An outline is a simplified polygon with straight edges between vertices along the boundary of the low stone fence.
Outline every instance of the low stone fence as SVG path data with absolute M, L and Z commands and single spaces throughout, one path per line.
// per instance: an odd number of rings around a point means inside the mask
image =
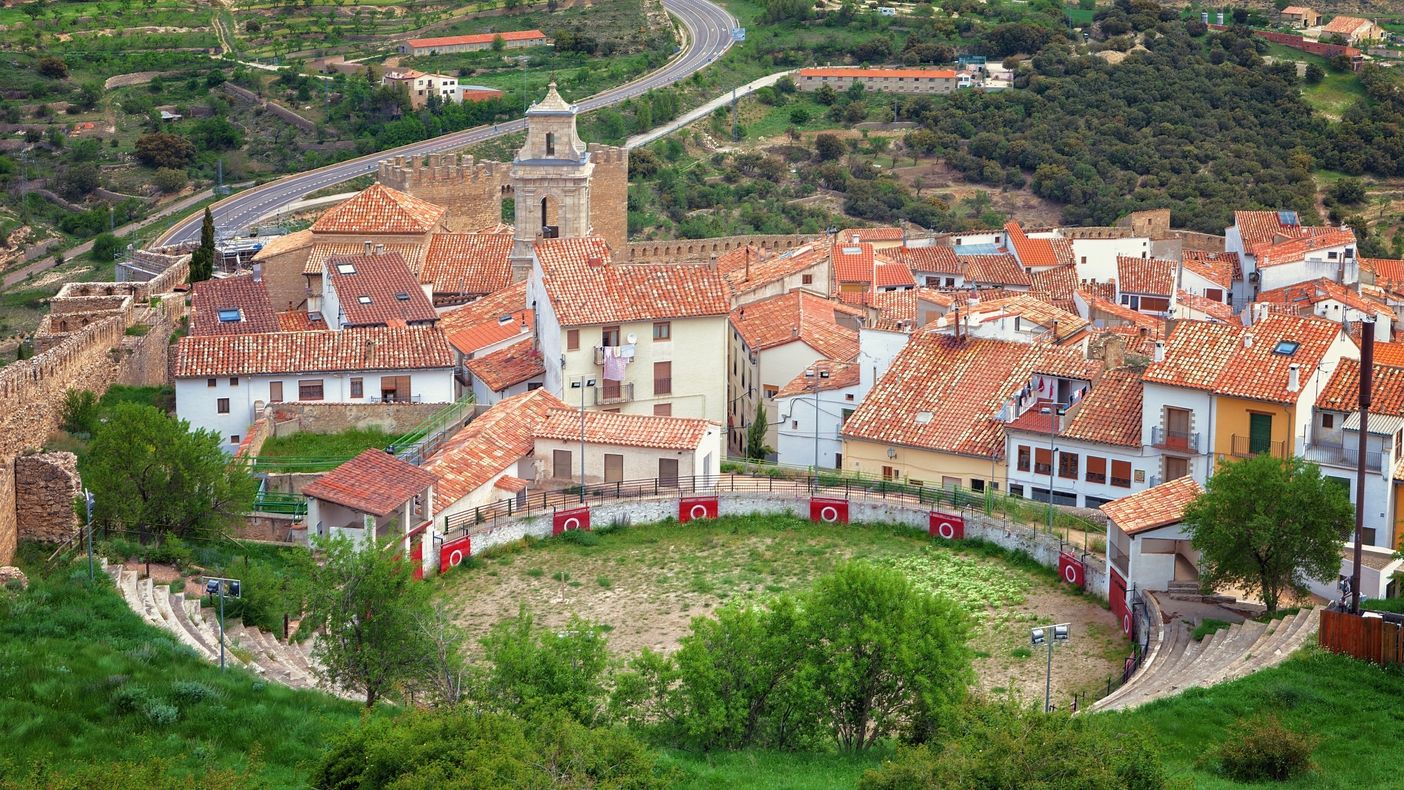
M 353 428 L 376 428 L 394 436 L 409 432 L 446 407 L 444 403 L 377 403 L 373 404 L 331 403 L 280 403 L 274 405 L 273 436 L 287 436 L 301 432 L 320 434 L 338 433 Z

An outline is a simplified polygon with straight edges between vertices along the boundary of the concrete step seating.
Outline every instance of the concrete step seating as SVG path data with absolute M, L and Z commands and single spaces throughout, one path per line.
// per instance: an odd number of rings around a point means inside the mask
M 166 585 L 155 585 L 150 578 L 141 578 L 138 572 L 119 565 L 109 565 L 104 558 L 102 568 L 114 582 L 129 607 L 150 623 L 172 633 L 180 642 L 205 659 L 217 663 L 220 655 L 218 609 L 202 607 L 200 599 L 187 599 L 184 593 L 171 592 Z M 341 689 L 327 689 L 318 680 L 315 659 L 311 655 L 312 639 L 302 643 L 284 643 L 271 634 L 226 618 L 225 627 L 225 659 L 227 665 L 245 668 L 268 680 L 295 688 L 317 689 L 348 699 L 359 699 L 358 695 Z
M 1190 622 L 1176 618 L 1162 627 L 1159 646 L 1127 684 L 1093 705 L 1092 710 L 1119 710 L 1128 709 L 1196 687 L 1205 687 L 1236 679 L 1261 669 L 1276 665 L 1305 643 L 1316 630 L 1319 614 L 1316 609 L 1306 609 L 1266 624 L 1249 620 L 1219 630 L 1197 642 L 1192 639 Z

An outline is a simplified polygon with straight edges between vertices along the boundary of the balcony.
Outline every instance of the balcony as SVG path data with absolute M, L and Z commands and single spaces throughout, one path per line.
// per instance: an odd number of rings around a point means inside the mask
M 1282 460 L 1286 460 L 1286 449 L 1285 442 L 1279 441 L 1266 441 L 1254 443 L 1249 436 L 1234 434 L 1231 438 L 1231 452 L 1234 457 L 1245 458 L 1260 454 L 1267 454 Z
M 1170 430 L 1163 426 L 1153 426 L 1152 431 L 1152 446 L 1159 449 L 1177 452 L 1196 454 L 1200 453 L 1200 440 L 1198 432 Z
M 634 384 L 630 382 L 607 382 L 603 385 L 595 387 L 595 399 L 596 405 L 604 405 L 626 403 L 634 400 Z
M 1352 469 L 1358 468 L 1359 448 L 1354 435 L 1347 435 L 1343 440 L 1340 436 L 1321 442 L 1305 445 L 1302 454 L 1303 460 L 1323 465 L 1346 467 Z M 1385 460 L 1383 451 L 1376 449 L 1367 449 L 1365 463 L 1367 471 L 1378 472 L 1383 469 Z

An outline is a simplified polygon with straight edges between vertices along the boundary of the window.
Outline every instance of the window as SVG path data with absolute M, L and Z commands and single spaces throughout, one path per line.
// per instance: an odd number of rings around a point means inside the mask
M 675 458 L 659 458 L 658 481 L 660 485 L 676 487 L 678 483 L 679 469 L 679 461 Z
M 624 459 L 622 454 L 616 454 L 606 453 L 604 456 L 604 482 L 619 482 L 623 480 L 623 468 Z
M 219 398 L 217 401 L 217 413 L 222 414 L 230 414 L 230 398 Z
M 1329 260 L 1336 260 L 1338 256 L 1338 253 L 1334 251 L 1328 251 L 1327 256 Z
M 773 399 L 778 393 L 778 387 L 773 385 L 763 385 L 764 398 Z
M 358 302 L 363 305 L 368 305 L 372 303 L 372 298 L 368 295 L 362 295 L 357 297 Z
M 314 380 L 305 380 L 299 381 L 299 401 L 314 401 L 323 399 L 323 381 L 319 379 Z
M 355 398 L 360 398 L 364 397 L 364 393 L 363 378 L 359 377 L 350 378 L 349 386 L 350 392 L 350 397 Z
M 269 403 L 278 403 L 283 401 L 283 382 L 279 381 L 274 381 L 269 383 Z
M 1271 446 L 1272 422 L 1272 415 L 1267 413 L 1250 412 L 1249 437 L 1249 453 L 1254 454 L 1268 452 Z
M 1141 296 L 1139 302 L 1139 310 L 1145 312 L 1165 312 L 1169 310 L 1169 299 L 1159 297 Z
M 672 414 L 670 403 L 653 404 L 653 416 L 671 416 Z
M 797 420 L 792 420 L 792 430 L 798 430 L 799 426 L 799 425 Z
M 972 492 L 983 492 L 985 489 L 985 481 L 982 479 L 972 478 L 970 482 L 970 487 Z
M 552 475 L 557 479 L 570 479 L 572 476 L 571 461 L 572 452 L 568 450 L 558 450 L 553 450 L 552 463 Z
M 1189 475 L 1189 470 L 1188 459 L 1181 457 L 1167 456 L 1163 458 L 1164 481 L 1176 480 Z
M 1110 484 L 1115 487 L 1129 488 L 1131 484 L 1131 463 L 1127 461 L 1112 460 L 1111 465 L 1111 480 Z
M 241 435 L 230 435 L 230 443 L 237 445 L 241 442 Z
M 603 327 L 601 331 L 601 346 L 612 346 L 616 347 L 620 345 L 620 326 L 613 326 Z
M 1044 475 L 1051 474 L 1052 468 L 1052 450 L 1043 448 L 1039 448 L 1035 450 L 1034 460 L 1035 458 L 1034 473 Z
M 242 320 L 240 309 L 226 309 L 218 311 L 218 318 L 219 322 L 224 323 L 238 322 Z
M 845 424 L 855 411 L 855 409 L 850 409 L 846 408 L 841 410 L 841 425 Z
M 667 341 L 671 340 L 671 327 L 670 322 L 655 322 L 653 325 L 653 340 L 658 341 Z
M 653 389 L 655 395 L 665 395 L 671 393 L 671 362 L 655 362 L 653 374 Z
M 900 478 L 900 473 L 895 467 L 883 466 L 882 469 L 882 478 L 885 480 L 894 480 Z
M 354 264 L 350 263 L 339 263 L 335 265 L 339 274 L 355 274 L 356 270 Z M 371 242 L 367 241 L 366 244 L 367 247 L 366 252 L 370 252 L 370 246 Z
M 546 147 L 546 152 L 548 156 L 554 155 L 555 151 L 554 138 L 554 132 L 547 132 L 545 141 Z
M 852 393 L 848 393 L 844 395 L 847 402 L 853 402 L 855 399 L 855 395 Z
M 207 378 L 207 387 L 212 388 L 217 385 L 217 379 L 213 378 Z
M 1086 482 L 1104 484 L 1106 481 L 1106 458 L 1095 456 L 1088 456 L 1086 460 L 1085 478 Z
M 1074 480 L 1078 480 L 1079 458 L 1078 454 L 1064 451 L 1058 454 L 1058 476 L 1062 478 Z
M 1011 484 L 1009 487 L 1009 495 L 1016 498 L 1024 498 L 1024 488 L 1022 484 Z
M 380 380 L 381 398 L 383 402 L 411 402 L 411 376 L 382 376 Z
M 1298 349 L 1301 343 L 1291 340 L 1282 340 L 1277 343 L 1273 350 L 1273 353 L 1286 356 L 1292 356 Z
M 566 333 L 566 346 L 567 350 L 578 350 L 579 346 L 579 329 L 569 329 Z
M 802 285 L 809 285 L 813 284 L 813 274 L 803 274 L 801 279 Z
M 1027 472 L 1030 468 L 1030 448 L 1027 446 L 1019 446 L 1017 449 L 1017 470 Z
M 239 377 L 230 377 L 228 381 L 231 387 L 237 387 L 239 384 Z
M 1205 298 L 1215 302 L 1224 302 L 1222 289 L 1206 289 L 1204 293 Z

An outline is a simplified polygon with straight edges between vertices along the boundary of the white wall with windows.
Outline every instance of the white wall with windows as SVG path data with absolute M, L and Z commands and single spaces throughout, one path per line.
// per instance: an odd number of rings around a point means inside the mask
M 776 399 L 777 415 L 776 445 L 778 463 L 790 465 L 836 469 L 841 467 L 842 440 L 839 435 L 842 425 L 858 406 L 858 384 L 846 387 L 799 394 Z
M 1049 502 L 1050 478 L 1053 503 L 1062 505 L 1093 508 L 1149 487 L 1159 459 L 1142 449 L 1066 439 L 1062 437 L 1006 427 L 1006 490 L 1013 495 Z

